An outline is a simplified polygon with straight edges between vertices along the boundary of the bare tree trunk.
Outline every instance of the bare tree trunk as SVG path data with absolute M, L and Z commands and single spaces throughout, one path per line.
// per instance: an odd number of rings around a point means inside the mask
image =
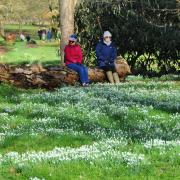
M 5 41 L 6 38 L 3 26 L 2 22 L 0 20 L 0 35 Z
M 19 36 L 22 32 L 22 22 L 23 21 L 19 20 Z
M 69 36 L 74 33 L 74 18 L 75 6 L 77 1 L 75 0 L 59 0 L 59 4 L 60 8 L 59 7 L 60 13 L 60 21 L 61 37 L 61 42 L 60 46 L 61 52 L 61 61 L 63 65 L 64 63 L 64 48 L 67 43 L 68 39 Z

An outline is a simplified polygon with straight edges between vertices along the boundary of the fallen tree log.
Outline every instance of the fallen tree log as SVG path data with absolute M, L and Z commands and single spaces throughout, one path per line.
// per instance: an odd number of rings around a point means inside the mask
M 0 82 L 8 83 L 17 87 L 26 88 L 40 88 L 53 89 L 61 86 L 62 85 L 75 85 L 79 81 L 79 77 L 77 73 L 76 72 L 71 70 L 64 66 L 52 66 L 44 67 L 40 64 L 27 65 L 21 66 L 15 66 L 3 64 L 0 64 Z M 95 83 L 98 82 L 104 82 L 107 80 L 104 71 L 97 68 L 89 68 L 88 71 L 90 81 Z M 120 76 L 120 81 L 124 81 L 126 76 L 131 73 L 130 72 L 130 68 L 128 72 L 126 65 L 127 66 L 129 65 L 123 64 L 118 64 L 119 68 L 119 71 L 121 67 Z

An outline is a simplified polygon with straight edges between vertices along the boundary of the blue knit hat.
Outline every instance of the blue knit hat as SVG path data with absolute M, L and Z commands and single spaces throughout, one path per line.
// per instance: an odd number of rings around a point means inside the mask
M 76 43 L 77 39 L 77 35 L 75 34 L 71 34 L 73 35 L 69 36 L 69 41 L 75 41 Z

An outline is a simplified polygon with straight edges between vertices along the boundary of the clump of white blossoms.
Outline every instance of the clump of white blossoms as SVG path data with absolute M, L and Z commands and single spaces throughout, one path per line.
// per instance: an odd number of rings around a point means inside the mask
M 30 177 L 29 180 L 45 180 L 45 178 L 41 178 L 43 179 L 36 177 Z
M 139 154 L 139 155 L 129 152 L 122 152 L 122 157 L 125 162 L 126 162 L 128 166 L 137 165 L 141 163 L 145 158 L 144 154 Z
M 173 147 L 180 146 L 180 141 L 179 140 L 175 141 L 166 141 L 159 139 L 155 139 L 153 140 L 147 141 L 144 143 L 144 147 L 149 149 L 154 147 L 157 148 L 161 149 L 167 147 Z
M 17 152 L 10 152 L 6 154 L 0 158 L 0 164 L 6 163 L 19 164 L 25 164 L 30 162 L 33 163 L 43 162 L 47 161 L 54 164 L 59 163 L 63 161 L 82 160 L 88 161 L 99 160 L 105 160 L 109 159 L 114 160 L 112 159 L 117 160 L 128 165 L 129 166 L 133 166 L 138 165 L 145 160 L 144 155 L 140 154 L 141 155 L 131 153 L 129 152 L 120 152 L 118 147 L 122 147 L 127 145 L 127 142 L 123 139 L 119 140 L 113 139 L 108 139 L 103 141 L 97 142 L 91 145 L 84 145 L 78 148 L 71 148 L 69 147 L 65 148 L 61 148 L 55 147 L 52 151 L 42 152 L 43 151 L 37 152 L 28 152 L 21 154 Z

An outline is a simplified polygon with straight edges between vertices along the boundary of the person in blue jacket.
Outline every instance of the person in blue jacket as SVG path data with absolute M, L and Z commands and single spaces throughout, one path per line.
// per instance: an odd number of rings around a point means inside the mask
M 50 29 L 49 29 L 47 33 L 47 40 L 50 41 L 51 41 L 52 37 L 52 33 Z
M 98 66 L 101 70 L 102 68 L 106 73 L 108 79 L 110 83 L 118 83 L 120 82 L 118 74 L 116 71 L 115 66 L 115 64 L 114 64 L 117 57 L 117 51 L 115 46 L 112 41 L 112 35 L 109 31 L 105 31 L 103 35 L 103 39 L 97 44 L 96 49 L 96 54 Z

